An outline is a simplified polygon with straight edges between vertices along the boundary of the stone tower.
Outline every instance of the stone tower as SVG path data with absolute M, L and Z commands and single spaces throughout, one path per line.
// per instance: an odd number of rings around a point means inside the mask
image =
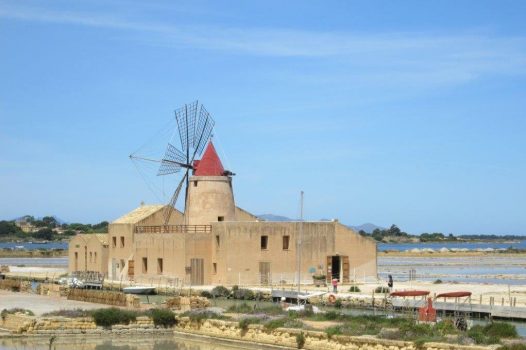
M 194 171 L 189 180 L 188 195 L 186 204 L 185 221 L 187 225 L 207 225 L 213 222 L 224 221 L 235 221 L 235 203 L 233 194 L 231 173 L 225 170 L 211 141 L 207 147 L 201 159 L 194 161 Z

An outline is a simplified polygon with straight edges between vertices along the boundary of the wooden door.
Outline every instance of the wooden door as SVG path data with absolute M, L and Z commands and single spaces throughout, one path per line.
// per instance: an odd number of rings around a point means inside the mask
M 330 283 L 332 279 L 332 256 L 327 256 L 326 273 L 326 279 L 327 283 Z
M 192 259 L 191 260 L 191 284 L 194 285 L 203 285 L 204 283 L 204 259 L 194 258 Z
M 342 261 L 342 270 L 341 275 L 342 273 L 342 279 L 343 283 L 349 283 L 349 276 L 350 272 L 349 257 L 347 256 L 343 256 L 341 257 Z
M 131 278 L 135 277 L 134 276 L 134 260 L 129 260 L 128 263 L 128 276 Z
M 267 285 L 269 284 L 271 279 L 270 270 L 270 262 L 259 262 L 260 283 L 262 285 Z

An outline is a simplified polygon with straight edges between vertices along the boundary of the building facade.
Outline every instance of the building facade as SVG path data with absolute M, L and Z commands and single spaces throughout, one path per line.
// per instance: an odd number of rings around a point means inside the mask
M 70 241 L 69 264 L 70 271 L 89 269 L 105 273 L 108 279 L 143 282 L 165 279 L 177 284 L 194 285 L 231 285 L 240 284 L 261 285 L 296 282 L 300 277 L 302 284 L 312 280 L 312 275 L 325 275 L 327 280 L 337 278 L 344 283 L 363 278 L 376 278 L 376 243 L 371 239 L 360 235 L 337 221 L 309 222 L 273 222 L 261 221 L 255 216 L 235 205 L 231 173 L 225 171 L 213 146 L 210 142 L 202 158 L 194 164 L 194 172 L 189 181 L 184 214 L 174 209 L 159 205 L 143 205 L 111 223 L 106 238 L 91 239 L 86 237 L 91 235 L 78 235 Z M 96 264 L 92 255 L 97 249 L 97 241 L 106 243 L 107 255 L 103 249 L 97 252 Z M 165 210 L 172 210 L 169 223 L 165 222 Z

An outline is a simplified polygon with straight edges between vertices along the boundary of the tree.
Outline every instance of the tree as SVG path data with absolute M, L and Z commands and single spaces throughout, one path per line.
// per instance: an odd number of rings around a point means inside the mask
M 46 227 L 39 230 L 35 233 L 33 235 L 34 238 L 45 240 L 52 240 L 54 234 L 51 228 Z
M 9 235 L 16 234 L 21 232 L 21 229 L 12 221 L 0 221 L 0 235 Z

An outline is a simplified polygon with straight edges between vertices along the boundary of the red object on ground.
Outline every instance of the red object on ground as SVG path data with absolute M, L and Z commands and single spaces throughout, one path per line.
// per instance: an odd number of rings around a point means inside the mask
M 419 321 L 428 322 L 436 322 L 436 310 L 433 306 L 432 302 L 432 298 L 428 298 L 428 300 L 427 305 L 420 308 L 419 309 Z
M 401 297 L 420 296 L 426 296 L 430 294 L 430 291 L 418 290 L 412 290 L 410 291 L 399 291 L 393 292 L 389 295 L 392 296 Z
M 196 160 L 193 165 L 195 169 L 193 175 L 198 176 L 223 176 L 225 171 L 218 155 L 212 142 L 209 143 L 201 159 L 202 160 Z
M 442 297 L 445 298 L 451 298 L 464 297 L 468 297 L 472 295 L 472 293 L 467 291 L 460 291 L 456 292 L 451 292 L 441 293 L 437 295 L 436 296 L 437 299 Z

